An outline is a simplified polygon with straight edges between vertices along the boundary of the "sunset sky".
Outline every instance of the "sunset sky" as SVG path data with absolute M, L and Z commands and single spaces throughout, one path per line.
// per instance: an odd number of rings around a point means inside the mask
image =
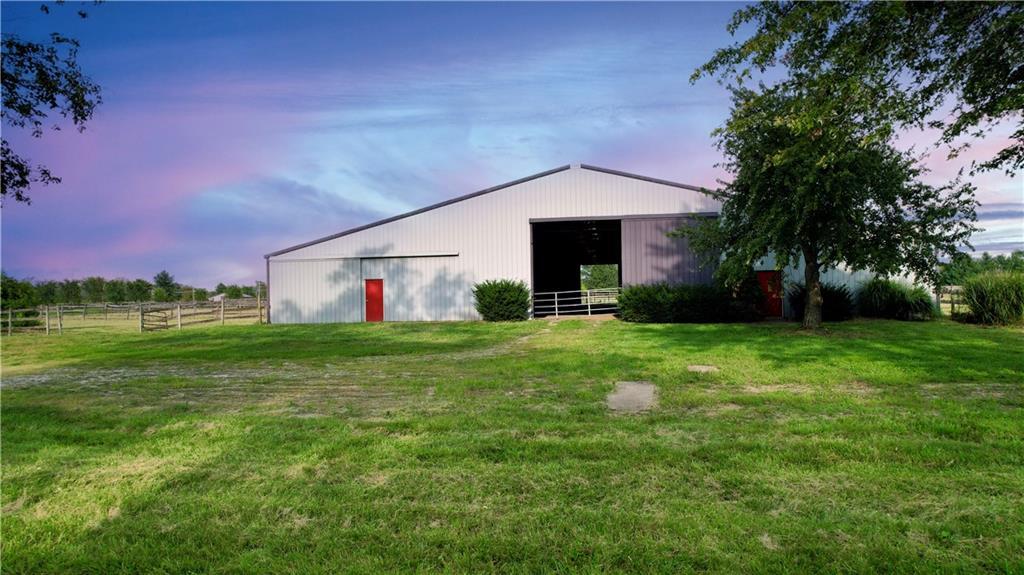
M 166 268 L 181 282 L 203 286 L 262 279 L 263 253 L 561 165 L 581 162 L 709 187 L 725 175 L 713 166 L 720 159 L 709 135 L 729 114 L 725 91 L 711 80 L 690 85 L 690 72 L 730 39 L 724 28 L 736 4 L 455 4 L 107 3 L 88 7 L 89 18 L 78 19 L 74 2 L 42 15 L 38 3 L 2 3 L 2 31 L 39 39 L 56 30 L 81 40 L 81 66 L 103 89 L 103 103 L 82 135 L 69 128 L 35 140 L 4 126 L 4 132 L 22 154 L 48 165 L 64 183 L 33 190 L 31 206 L 8 203 L 2 213 L 2 266 L 8 274 L 39 279 L 92 276 L 149 278 Z M 1024 184 L 1021 176 L 990 173 L 978 178 L 982 232 L 974 240 L 977 249 L 998 252 L 1024 248 Z M 943 183 L 974 157 L 985 157 L 1003 145 L 1009 129 L 1001 129 L 953 164 L 939 150 L 928 158 L 932 182 Z M 912 133 L 904 141 L 927 141 Z

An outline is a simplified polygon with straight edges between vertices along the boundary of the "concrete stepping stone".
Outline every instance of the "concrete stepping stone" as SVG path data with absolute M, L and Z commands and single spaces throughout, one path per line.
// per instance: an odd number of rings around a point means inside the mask
M 640 381 L 636 382 L 627 382 L 617 382 L 614 391 L 607 396 L 606 401 L 608 408 L 614 412 L 627 413 L 638 413 L 649 410 L 657 405 L 657 387 L 649 382 Z

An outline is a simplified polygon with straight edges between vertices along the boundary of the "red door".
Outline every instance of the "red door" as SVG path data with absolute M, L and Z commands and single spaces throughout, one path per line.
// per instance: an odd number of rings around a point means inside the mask
M 383 279 L 366 279 L 365 284 L 365 321 L 370 322 L 380 322 L 384 320 Z
M 767 317 L 782 317 L 783 313 L 782 287 L 781 272 L 777 271 L 757 271 L 757 278 L 764 296 L 762 303 L 761 312 Z

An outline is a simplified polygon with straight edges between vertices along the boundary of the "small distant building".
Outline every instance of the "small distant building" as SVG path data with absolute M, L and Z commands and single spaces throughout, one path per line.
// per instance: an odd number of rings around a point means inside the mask
M 218 303 L 226 299 L 226 294 L 224 293 L 220 293 L 209 297 L 207 301 L 212 302 Z

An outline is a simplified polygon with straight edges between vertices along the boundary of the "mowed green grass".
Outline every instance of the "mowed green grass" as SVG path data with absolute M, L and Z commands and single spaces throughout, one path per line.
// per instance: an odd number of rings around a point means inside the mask
M 1024 331 L 935 322 L 853 321 L 810 335 L 789 324 L 673 325 L 536 321 L 502 326 L 479 323 L 216 327 L 181 332 L 20 336 L 3 339 L 2 443 L 2 570 L 6 573 L 626 572 L 1024 572 Z M 610 414 L 603 401 L 617 381 L 650 381 L 658 387 L 659 406 L 643 415 Z M 718 373 L 692 373 L 688 365 L 717 365 Z

